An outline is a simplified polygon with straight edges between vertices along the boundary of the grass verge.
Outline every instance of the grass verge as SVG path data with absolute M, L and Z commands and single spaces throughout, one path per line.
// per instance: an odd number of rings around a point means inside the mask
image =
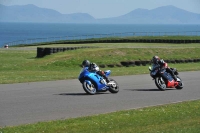
M 144 60 L 151 60 L 153 55 L 158 55 L 165 60 L 168 59 L 170 60 L 175 59 L 193 59 L 200 58 L 200 46 L 196 44 L 191 44 L 185 45 L 177 44 L 172 47 L 172 44 L 160 44 L 160 46 L 157 44 L 149 44 L 122 43 L 118 44 L 96 44 L 102 47 L 98 48 L 81 49 L 62 52 L 50 55 L 43 58 L 36 58 L 36 47 L 15 48 L 5 49 L 0 49 L 0 58 L 1 62 L 0 67 L 0 84 L 16 83 L 41 81 L 60 80 L 77 78 L 79 74 L 81 68 L 80 67 L 81 62 L 85 59 L 87 59 L 98 64 L 120 64 L 121 61 Z M 108 69 L 112 70 L 112 76 L 124 75 L 143 74 L 148 73 L 148 66 L 136 66 L 134 67 L 117 67 L 111 68 L 107 67 L 102 69 L 104 70 Z M 200 70 L 200 63 L 188 63 L 184 64 L 168 64 L 172 67 L 176 67 L 180 71 L 187 71 Z M 87 44 L 87 46 L 94 46 L 95 44 Z M 62 44 L 55 46 L 64 46 Z M 80 46 L 78 45 L 72 45 L 75 46 Z
M 194 100 L 196 101 L 191 101 L 173 104 L 154 107 L 150 107 L 132 110 L 129 110 L 97 115 L 71 119 L 54 121 L 45 122 L 41 122 L 34 124 L 11 127 L 0 128 L 0 131 L 4 133 L 36 133 L 34 132 L 44 133 L 101 133 L 148 133 L 199 133 L 200 129 L 200 100 Z

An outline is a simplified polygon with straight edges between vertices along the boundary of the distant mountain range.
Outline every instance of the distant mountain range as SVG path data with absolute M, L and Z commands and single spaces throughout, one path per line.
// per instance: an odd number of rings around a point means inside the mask
M 200 24 L 200 14 L 190 12 L 170 5 L 168 6 L 164 6 L 156 8 L 151 10 L 143 9 L 137 9 L 130 12 L 121 16 L 115 17 L 110 18 L 96 19 L 92 16 L 90 14 L 84 13 L 62 14 L 57 11 L 52 9 L 42 8 L 36 6 L 31 4 L 27 5 L 19 6 L 18 5 L 12 6 L 5 6 L 0 4 L 0 22 L 26 22 L 47 23 L 86 23 L 107 24 Z

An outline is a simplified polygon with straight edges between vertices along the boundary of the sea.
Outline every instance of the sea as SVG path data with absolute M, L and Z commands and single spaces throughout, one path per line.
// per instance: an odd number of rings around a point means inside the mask
M 189 25 L 187 24 L 180 25 L 150 24 L 75 24 L 53 23 L 16 23 L 4 22 L 0 22 L 0 47 L 2 47 L 7 44 L 9 44 L 13 42 L 28 42 L 24 40 L 27 40 L 33 42 L 34 38 L 36 41 L 43 38 L 46 40 L 49 38 L 53 38 L 53 39 L 73 36 L 81 38 L 81 37 L 86 36 L 90 36 L 94 37 L 97 35 L 117 35 L 115 34 L 122 35 L 127 35 L 124 33 L 131 33 L 131 35 L 165 35 L 196 35 L 200 36 L 200 24 Z

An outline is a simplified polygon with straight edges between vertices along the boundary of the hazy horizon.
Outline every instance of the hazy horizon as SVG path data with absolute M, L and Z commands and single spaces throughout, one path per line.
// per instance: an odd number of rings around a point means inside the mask
M 132 11 L 139 8 L 146 9 L 150 10 L 158 7 L 172 5 L 178 8 L 183 9 L 187 11 L 200 14 L 200 1 L 198 0 L 147 0 L 139 0 L 141 1 L 135 0 L 108 0 L 110 1 L 103 0 L 99 1 L 89 0 L 72 0 L 74 1 L 68 0 L 48 0 L 48 2 L 45 0 L 0 0 L 0 4 L 8 6 L 15 5 L 22 5 L 33 4 L 39 7 L 44 8 L 53 9 L 63 14 L 80 13 L 87 13 L 97 19 L 102 18 L 116 17 L 122 15 L 123 15 Z

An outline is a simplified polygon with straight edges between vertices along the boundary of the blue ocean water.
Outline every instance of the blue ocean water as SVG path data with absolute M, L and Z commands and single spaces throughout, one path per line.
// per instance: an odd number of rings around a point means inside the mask
M 137 33 L 142 32 L 178 32 L 182 33 L 191 31 L 194 32 L 198 31 L 198 35 L 200 32 L 200 24 L 198 25 L 150 25 L 128 24 L 72 24 L 50 23 L 0 23 L 0 47 L 9 42 L 17 41 L 22 40 L 40 38 L 56 37 L 71 36 L 91 35 L 98 34 L 107 34 L 118 33 L 135 32 Z M 195 34 L 197 33 L 192 33 Z

